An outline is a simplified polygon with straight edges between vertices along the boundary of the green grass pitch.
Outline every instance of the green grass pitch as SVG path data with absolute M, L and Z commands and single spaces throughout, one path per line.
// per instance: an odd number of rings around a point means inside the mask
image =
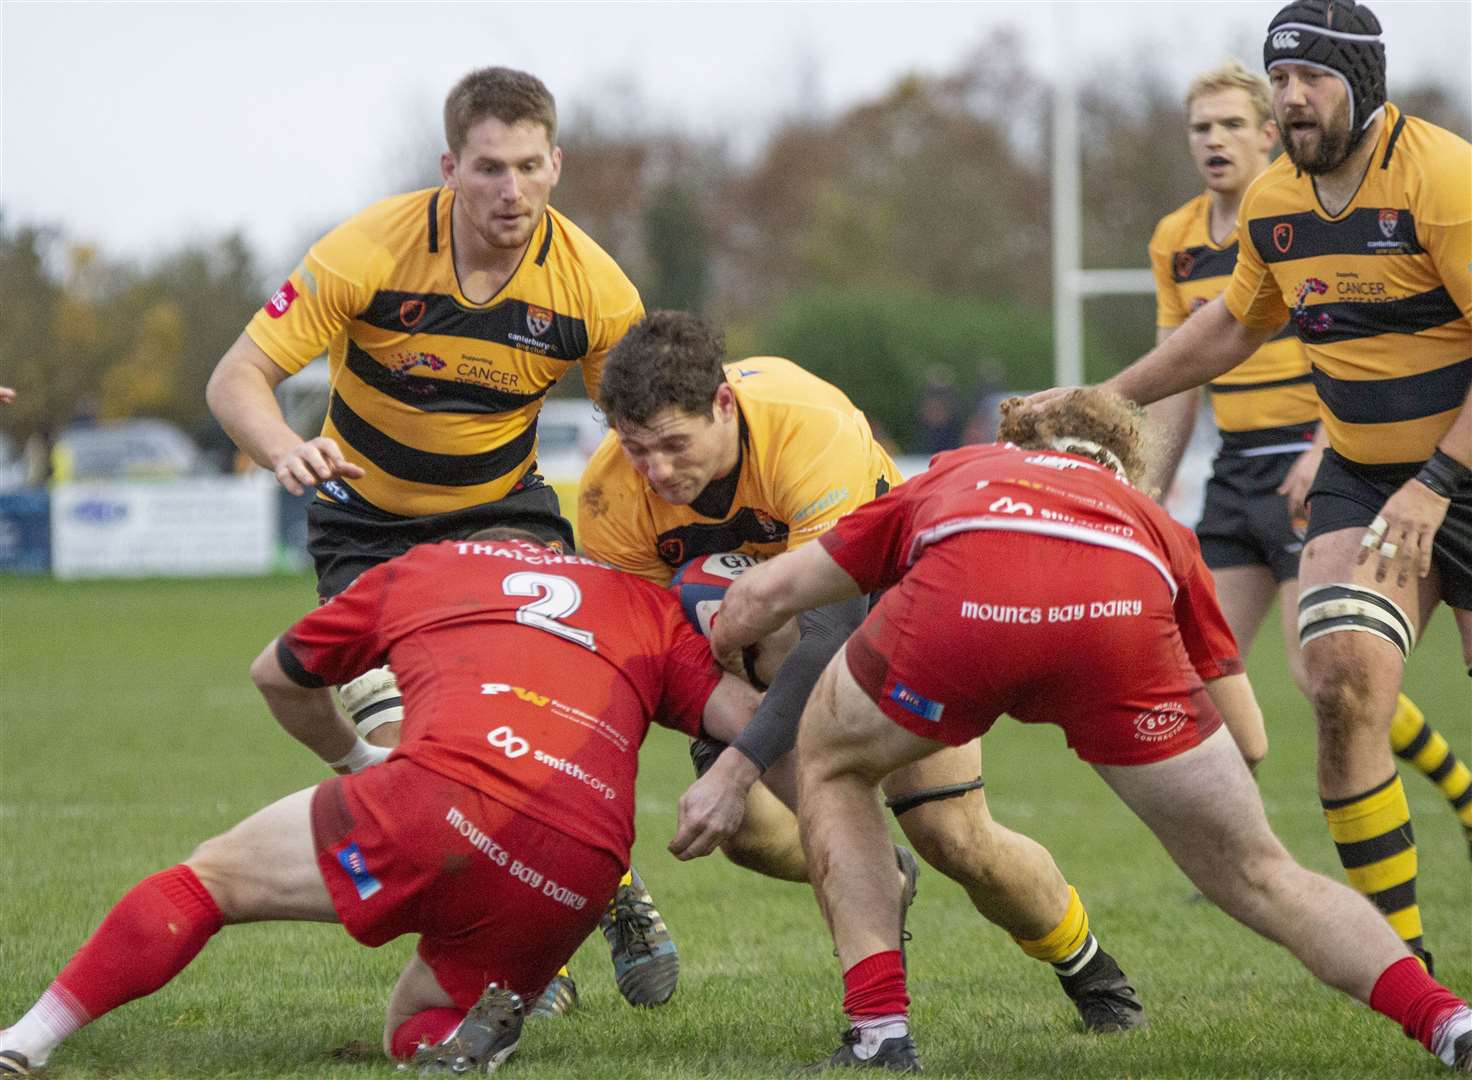
M 0 1024 L 17 1019 L 124 890 L 272 799 L 321 779 L 324 770 L 272 723 L 245 675 L 258 648 L 314 601 L 306 578 L 243 581 L 79 583 L 0 579 L 0 856 Z M 1052 975 L 971 911 L 959 887 L 926 871 L 910 922 L 914 1026 L 927 1072 L 998 1077 L 1434 1077 L 1441 1067 L 1382 1018 L 1314 983 L 1291 959 L 1200 902 L 1150 837 L 1050 728 L 1031 729 L 1003 720 L 985 742 L 987 789 L 996 818 L 1046 843 L 1087 904 L 1095 930 L 1138 984 L 1153 1020 L 1150 1030 L 1111 1040 L 1083 1037 Z M 809 891 L 759 878 L 716 857 L 684 866 L 665 853 L 677 797 L 690 776 L 684 739 L 657 728 L 645 745 L 635 858 L 681 947 L 682 983 L 669 1007 L 636 1012 L 618 997 L 602 938 L 592 938 L 571 963 L 584 999 L 570 1019 L 531 1024 L 507 1074 L 535 1078 L 778 1076 L 832 1051 L 841 1028 L 839 971 Z M 383 1060 L 339 1051 L 350 1044 L 377 1045 L 385 997 L 411 942 L 366 951 L 333 926 L 264 925 L 226 929 L 170 987 L 97 1022 L 59 1050 L 49 1075 L 68 1080 L 121 1077 L 368 1077 L 388 1073 Z M 1314 794 L 1312 721 L 1285 675 L 1273 619 L 1250 658 L 1273 745 L 1260 777 L 1271 820 L 1292 851 L 1310 867 L 1340 876 Z M 1472 991 L 1472 878 L 1461 833 L 1440 794 L 1404 767 L 1421 853 L 1421 901 L 1441 977 L 1464 996 Z M 1440 610 L 1410 666 L 1407 687 L 1465 760 L 1472 755 L 1472 699 L 1451 618 Z

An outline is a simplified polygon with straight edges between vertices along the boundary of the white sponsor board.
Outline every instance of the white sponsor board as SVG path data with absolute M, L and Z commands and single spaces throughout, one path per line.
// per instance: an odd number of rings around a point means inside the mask
M 274 478 L 265 472 L 236 476 L 217 476 L 164 481 L 95 482 L 60 484 L 52 492 L 52 567 L 57 578 L 225 575 L 254 575 L 270 570 L 277 546 L 278 500 Z

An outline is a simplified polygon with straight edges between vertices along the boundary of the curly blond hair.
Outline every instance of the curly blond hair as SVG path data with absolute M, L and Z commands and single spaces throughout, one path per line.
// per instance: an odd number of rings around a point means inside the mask
M 1073 389 L 1040 403 L 1016 396 L 1001 403 L 1002 419 L 998 429 L 998 439 L 1025 449 L 1059 450 L 1084 456 L 1120 473 L 1137 488 L 1143 482 L 1152 457 L 1153 441 L 1144 410 L 1116 393 L 1094 387 Z

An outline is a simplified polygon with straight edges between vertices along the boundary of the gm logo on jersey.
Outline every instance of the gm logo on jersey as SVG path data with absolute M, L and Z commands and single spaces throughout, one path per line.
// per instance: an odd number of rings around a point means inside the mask
M 940 721 L 944 708 L 944 704 L 929 699 L 902 683 L 896 681 L 888 696 L 905 709 L 935 724 Z
M 357 843 L 353 842 L 339 851 L 337 857 L 340 864 L 349 875 L 357 891 L 360 900 L 366 900 L 382 889 L 381 882 L 368 871 L 365 859 Z

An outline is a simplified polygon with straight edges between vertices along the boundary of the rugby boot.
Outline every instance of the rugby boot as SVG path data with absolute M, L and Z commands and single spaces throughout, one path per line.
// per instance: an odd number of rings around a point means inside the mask
M 1111 956 L 1100 947 L 1092 959 L 1078 972 L 1070 976 L 1058 975 L 1059 981 L 1077 1009 L 1086 1032 L 1098 1034 L 1113 1034 L 1147 1026 L 1148 1020 L 1134 988 Z
M 409 1068 L 417 1067 L 420 1075 L 446 1075 L 455 1076 L 493 1073 L 517 1048 L 523 1024 L 523 1002 L 518 994 L 491 984 L 484 992 L 452 1034 L 439 1044 L 421 1046 L 410 1061 Z
M 1433 1036 L 1431 1046 L 1432 1053 L 1455 1072 L 1472 1074 L 1472 1009 L 1462 1005 L 1439 1024 Z
M 803 1072 L 812 1072 L 843 1068 L 881 1069 L 900 1072 L 923 1072 L 912 1036 L 908 1033 L 883 1040 L 869 1057 L 860 1057 L 856 1050 L 861 1038 L 858 1028 L 850 1028 L 842 1037 L 840 1046 L 830 1057 L 807 1067 Z
M 528 1014 L 528 1018 L 553 1018 L 563 1016 L 578 1004 L 578 993 L 575 982 L 569 973 L 565 969 L 554 976 L 537 1000 L 535 1004 Z
M 904 877 L 901 897 L 900 918 L 900 948 L 903 966 L 907 973 L 907 944 L 913 935 L 905 928 L 908 912 L 917 894 L 917 883 L 919 871 L 918 860 L 908 848 L 896 844 L 895 851 L 898 868 Z
M 26 1055 L 18 1051 L 12 1050 L 8 1051 L 0 1051 L 0 1076 L 31 1076 L 32 1072 L 29 1060 Z
M 600 927 L 609 945 L 618 989 L 630 1005 L 645 1007 L 663 1005 L 675 992 L 679 969 L 676 947 L 662 917 L 638 874 L 630 870 L 630 883 L 620 885 L 609 907 L 600 920 Z

